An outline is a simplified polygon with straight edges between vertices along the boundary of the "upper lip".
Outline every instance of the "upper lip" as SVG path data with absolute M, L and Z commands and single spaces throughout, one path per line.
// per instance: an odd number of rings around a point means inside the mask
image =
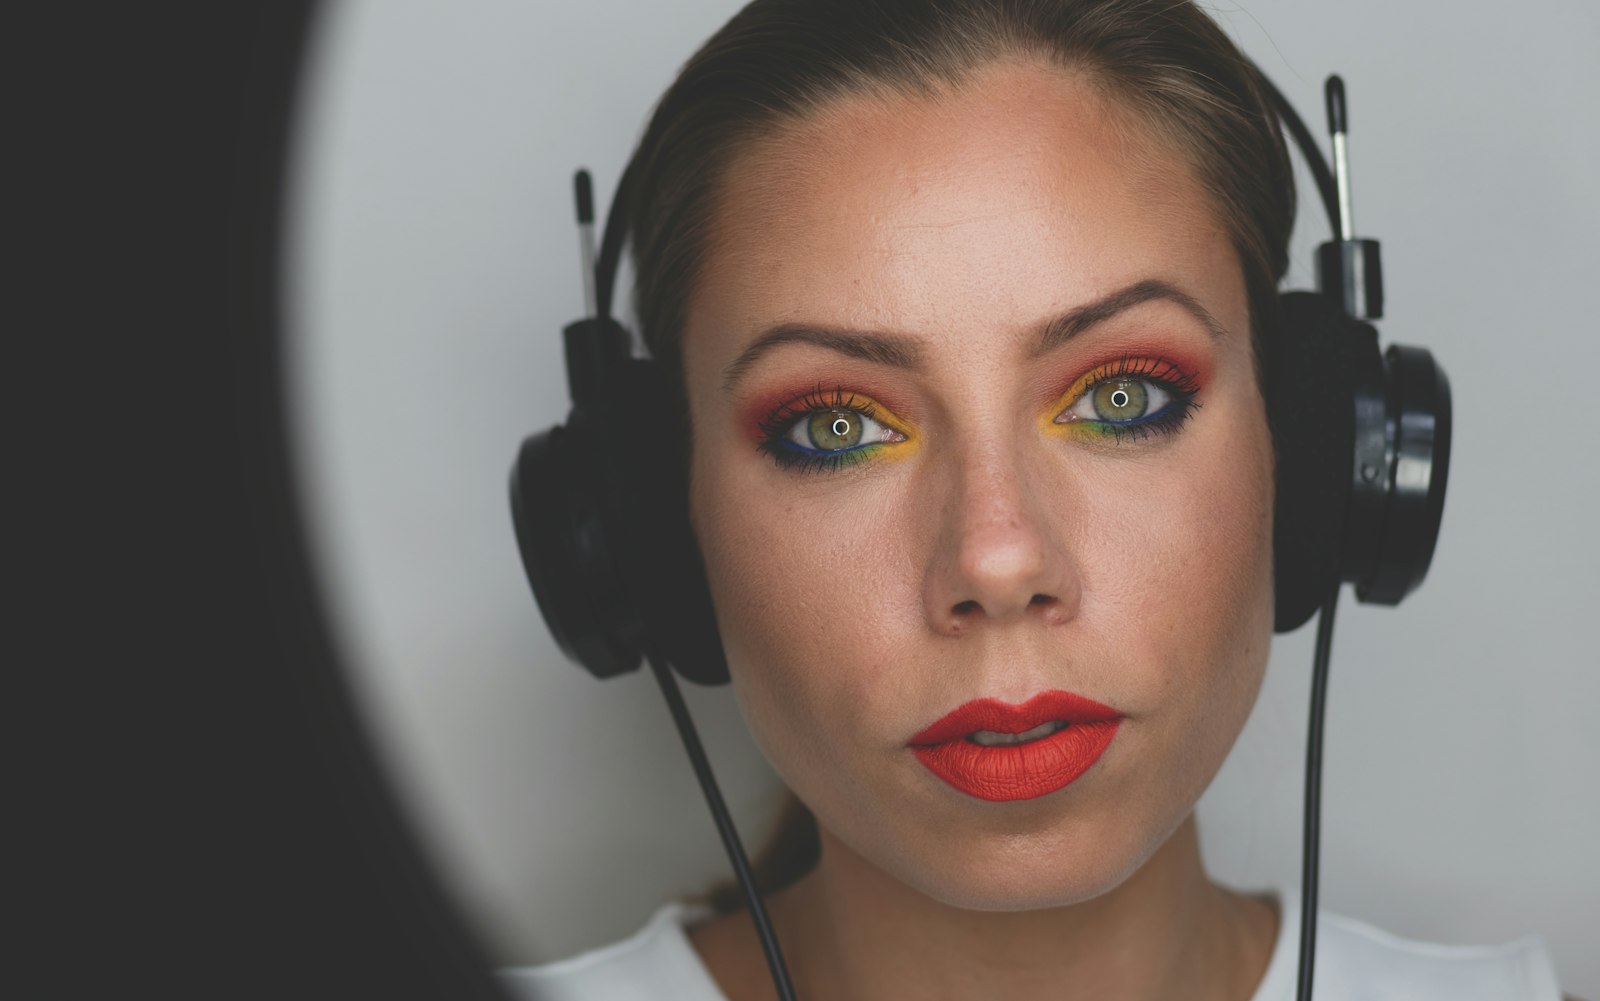
M 1119 711 L 1081 695 L 1061 690 L 1051 690 L 1037 694 L 1019 706 L 990 698 L 977 699 L 959 706 L 914 736 L 910 745 L 931 745 L 962 738 L 981 730 L 1012 734 L 1021 733 L 1051 721 L 1065 721 L 1068 725 L 1111 721 L 1122 717 Z

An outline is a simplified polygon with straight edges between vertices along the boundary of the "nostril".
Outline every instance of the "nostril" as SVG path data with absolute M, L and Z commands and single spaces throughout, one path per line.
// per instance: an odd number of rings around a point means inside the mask
M 1052 597 L 1044 594 L 1034 594 L 1030 600 L 1030 605 L 1046 604 L 1056 600 Z
M 965 600 L 954 605 L 952 610 L 955 614 L 963 616 L 979 610 L 979 604 L 974 600 Z

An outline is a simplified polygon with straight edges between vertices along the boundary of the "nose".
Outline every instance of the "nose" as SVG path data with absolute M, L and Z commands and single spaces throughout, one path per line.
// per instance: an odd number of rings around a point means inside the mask
M 930 626 L 940 635 L 957 636 L 982 626 L 1013 620 L 1037 619 L 1043 625 L 1059 625 L 1076 616 L 1081 595 L 1080 580 L 1065 541 L 1057 492 L 1050 490 L 1019 462 L 992 456 L 962 463 L 953 473 L 926 578 L 924 605 Z

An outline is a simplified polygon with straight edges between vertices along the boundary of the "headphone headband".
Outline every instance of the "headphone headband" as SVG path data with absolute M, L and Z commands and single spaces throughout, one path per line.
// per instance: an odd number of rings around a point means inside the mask
M 1335 158 L 1332 172 L 1299 116 L 1269 79 L 1251 65 L 1315 179 L 1335 236 L 1318 251 L 1319 292 L 1284 292 L 1264 352 L 1267 415 L 1275 447 L 1274 582 L 1276 632 L 1296 630 L 1321 606 L 1308 747 L 1299 995 L 1310 998 L 1315 939 L 1322 708 L 1333 614 L 1341 581 L 1353 582 L 1360 601 L 1395 605 L 1427 575 L 1441 519 L 1451 439 L 1451 402 L 1447 378 L 1427 350 L 1393 345 L 1381 354 L 1372 320 L 1382 313 L 1382 283 L 1377 241 L 1354 238 L 1350 219 L 1343 83 L 1331 76 L 1326 91 Z M 630 356 L 628 333 L 611 317 L 612 298 L 636 176 L 637 151 L 624 169 L 608 212 L 599 259 L 593 265 L 594 315 L 564 328 L 572 410 L 565 425 L 525 439 L 512 470 L 512 516 L 525 568 L 545 618 L 564 654 L 601 679 L 634 670 L 645 655 L 663 689 L 746 897 L 780 997 L 792 1001 L 787 972 L 747 862 L 668 666 L 702 685 L 726 682 L 728 673 L 701 558 L 690 527 L 686 460 L 672 422 L 648 422 L 645 430 L 622 426 L 623 414 L 666 411 L 670 391 L 658 362 Z M 580 183 L 580 220 L 590 216 L 586 184 Z
M 1279 299 L 1280 318 L 1267 336 L 1267 403 L 1277 459 L 1274 552 L 1277 632 L 1291 631 L 1308 620 L 1334 581 L 1353 581 L 1360 601 L 1395 604 L 1420 583 L 1429 567 L 1441 517 L 1451 426 L 1448 381 L 1426 350 L 1396 346 L 1381 354 L 1371 320 L 1382 313 L 1382 282 L 1377 241 L 1350 236 L 1344 134 L 1347 118 L 1342 81 L 1331 76 L 1326 91 L 1336 156 L 1331 169 L 1305 123 L 1272 81 L 1251 62 L 1253 75 L 1312 174 L 1335 236 L 1318 251 L 1320 293 L 1285 292 Z M 513 510 L 519 538 L 542 532 L 541 540 L 521 542 L 530 581 L 565 652 L 601 677 L 638 668 L 641 642 L 658 641 L 666 658 L 684 675 L 714 683 L 727 677 L 697 548 L 687 527 L 686 479 L 674 435 L 625 433 L 609 424 L 624 400 L 636 414 L 639 396 L 670 400 L 658 362 L 630 356 L 630 335 L 612 318 L 614 292 L 639 170 L 637 149 L 619 177 L 594 265 L 595 315 L 564 329 L 573 410 L 567 432 L 585 439 L 570 448 L 553 432 L 531 438 L 520 451 L 513 477 Z M 661 534 L 641 546 L 618 541 L 645 523 Z M 585 595 L 549 596 L 556 587 L 571 587 Z M 561 492 L 562 498 L 535 501 L 537 490 Z M 602 629 L 611 639 L 589 637 L 592 629 Z M 544 561 L 560 572 L 537 569 Z

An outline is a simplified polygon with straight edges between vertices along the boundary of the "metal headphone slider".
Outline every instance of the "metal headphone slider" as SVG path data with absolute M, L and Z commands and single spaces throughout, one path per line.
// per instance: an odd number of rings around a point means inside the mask
M 1347 316 L 1361 320 L 1374 320 L 1382 317 L 1384 296 L 1379 244 L 1377 240 L 1354 237 L 1351 203 L 1350 171 L 1347 147 L 1348 114 L 1342 79 L 1331 74 L 1325 85 L 1328 124 L 1333 146 L 1334 178 L 1337 192 L 1339 240 L 1320 243 L 1317 252 L 1318 290 L 1338 303 Z

